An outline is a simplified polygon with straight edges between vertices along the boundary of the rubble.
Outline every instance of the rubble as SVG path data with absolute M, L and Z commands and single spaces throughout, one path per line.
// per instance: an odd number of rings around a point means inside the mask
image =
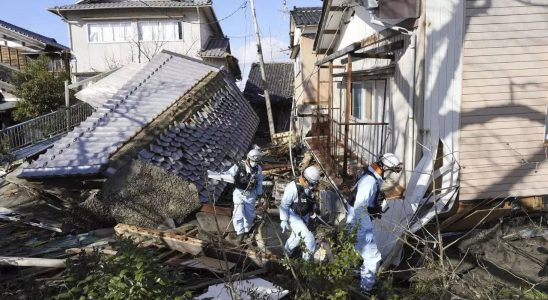
M 119 223 L 151 228 L 155 228 L 166 223 L 166 219 L 173 219 L 178 225 L 192 213 L 201 207 L 196 186 L 184 180 L 180 177 L 157 166 L 137 160 L 132 162 L 120 170 L 105 182 L 102 193 L 89 199 L 80 205 L 76 212 L 87 218 L 90 214 L 102 218 L 103 225 L 112 225 Z

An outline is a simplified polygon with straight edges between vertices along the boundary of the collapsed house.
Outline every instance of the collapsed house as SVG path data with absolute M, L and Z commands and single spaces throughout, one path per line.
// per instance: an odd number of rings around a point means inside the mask
M 89 103 L 97 109 L 92 115 L 21 171 L 19 177 L 31 180 L 40 180 L 70 178 L 104 178 L 112 176 L 136 159 L 155 165 L 195 186 L 196 196 L 188 195 L 188 199 L 199 198 L 200 202 L 207 202 L 219 197 L 225 187 L 223 183 L 207 188 L 206 170 L 224 171 L 244 156 L 249 147 L 258 124 L 258 118 L 231 78 L 217 68 L 198 60 L 166 51 L 164 51 L 142 66 L 130 65 L 115 72 L 98 82 L 95 91 L 82 92 L 81 99 L 94 99 Z
M 293 79 L 294 75 L 293 65 L 290 63 L 275 63 L 273 62 L 264 64 L 266 78 L 271 104 L 275 132 L 279 133 L 288 131 L 290 126 L 290 115 L 294 93 Z M 265 86 L 260 73 L 260 65 L 254 62 L 251 67 L 244 91 L 244 95 L 256 112 L 260 119 L 259 126 L 259 132 L 265 133 L 269 131 L 268 120 L 264 95 L 264 90 Z
M 538 210 L 546 209 L 546 133 L 548 129 L 546 114 L 548 85 L 545 77 L 540 75 L 548 58 L 543 49 L 546 39 L 540 24 L 546 24 L 547 7 L 518 1 L 508 1 L 504 3 L 473 1 L 382 1 L 324 0 L 319 22 L 311 27 L 299 26 L 304 14 L 311 18 L 317 10 L 313 8 L 295 9 L 292 13 L 291 30 L 295 69 L 311 70 L 309 56 L 316 55 L 312 74 L 318 74 L 315 86 L 309 85 L 309 94 L 316 94 L 319 107 L 310 114 L 314 123 L 310 134 L 301 135 L 338 188 L 349 186 L 358 170 L 375 161 L 385 152 L 394 152 L 404 163 L 404 171 L 390 178 L 383 188 L 389 190 L 392 198 L 389 211 L 377 225 L 376 235 L 383 258 L 387 258 L 400 234 L 407 230 L 416 232 L 437 214 L 460 212 L 441 227 L 446 231 L 459 220 L 467 224 L 467 228 L 508 215 L 512 211 L 510 201 Z M 313 36 L 313 47 L 306 53 L 303 46 Z M 301 99 L 296 111 L 310 105 Z M 295 78 L 296 85 L 303 81 L 301 76 Z M 493 213 L 488 207 L 498 207 Z

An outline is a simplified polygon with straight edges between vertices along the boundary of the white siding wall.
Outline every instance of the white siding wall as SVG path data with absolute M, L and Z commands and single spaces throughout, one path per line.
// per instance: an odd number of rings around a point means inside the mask
M 92 72 L 101 72 L 124 65 L 130 62 L 146 62 L 147 60 L 143 52 L 148 54 L 156 52 L 156 48 L 164 49 L 191 56 L 196 56 L 202 46 L 201 41 L 201 30 L 199 24 L 193 24 L 190 22 L 198 22 L 198 17 L 194 8 L 181 12 L 179 17 L 174 17 L 168 21 L 180 20 L 184 21 L 183 26 L 183 41 L 154 42 L 88 43 L 88 23 L 109 22 L 132 22 L 134 32 L 137 33 L 137 24 L 138 20 L 166 20 L 165 15 L 152 11 L 143 14 L 130 11 L 113 13 L 105 13 L 94 15 L 86 15 L 85 18 L 96 18 L 93 20 L 84 20 L 82 15 L 73 14 L 68 16 L 71 35 L 71 43 L 73 54 L 76 58 L 76 61 L 72 71 L 77 73 Z M 139 56 L 139 45 L 145 49 Z
M 432 0 L 426 0 L 426 33 L 425 66 L 424 127 L 425 133 L 423 141 L 429 149 L 441 139 L 448 147 L 447 151 L 452 151 L 458 157 L 458 135 L 460 112 L 461 84 L 462 78 L 463 16 L 463 0 L 446 0 L 442 1 Z
M 463 74 L 460 155 L 462 168 L 460 200 L 482 199 L 495 197 L 548 195 L 548 166 L 546 162 L 546 149 L 544 145 L 545 113 L 548 101 L 548 0 L 500 0 L 498 1 L 467 1 L 464 43 L 464 59 Z

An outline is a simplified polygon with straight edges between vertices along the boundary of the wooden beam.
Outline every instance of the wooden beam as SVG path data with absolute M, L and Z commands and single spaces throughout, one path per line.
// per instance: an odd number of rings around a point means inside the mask
M 360 53 L 352 53 L 353 60 L 355 61 L 366 58 L 376 58 L 393 59 L 394 55 L 388 53 L 404 48 L 404 42 L 405 41 L 401 40 L 388 44 Z M 342 59 L 340 63 L 346 63 L 346 59 Z
M 34 267 L 57 268 L 66 268 L 66 263 L 65 265 L 66 259 L 53 259 L 39 258 L 17 257 L 8 257 L 0 256 L 0 265 L 6 265 L 22 267 Z
M 351 108 L 352 86 L 352 56 L 348 53 L 347 67 L 346 90 L 345 118 L 344 140 L 343 151 L 344 151 L 343 156 L 343 176 L 347 175 L 348 151 L 349 124 Z
M 114 229 L 117 235 L 124 236 L 140 237 L 155 240 L 160 245 L 165 245 L 169 248 L 175 250 L 185 253 L 189 253 L 193 255 L 197 255 L 202 252 L 203 248 L 208 244 L 201 240 L 176 233 L 170 232 L 163 232 L 158 230 L 142 228 L 135 226 L 123 224 L 118 224 Z
M 340 30 L 330 29 L 326 29 L 321 32 L 324 34 L 337 34 L 339 31 Z
M 365 38 L 358 42 L 353 43 L 350 45 L 325 57 L 317 62 L 316 61 L 316 66 L 319 66 L 350 53 L 366 47 L 373 44 L 389 38 L 401 34 L 398 32 L 390 29 L 386 29 L 382 31 L 369 36 Z
M 320 60 L 316 62 L 315 66 L 320 66 L 326 63 L 342 56 L 360 49 L 362 43 L 358 42 L 354 42 L 348 46 L 327 56 Z

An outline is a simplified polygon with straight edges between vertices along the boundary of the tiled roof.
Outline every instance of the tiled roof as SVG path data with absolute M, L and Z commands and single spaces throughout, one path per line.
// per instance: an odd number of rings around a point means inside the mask
M 104 105 L 104 103 L 117 94 L 127 83 L 134 76 L 143 68 L 145 64 L 131 63 L 117 70 L 87 87 L 76 93 L 75 97 L 80 100 L 89 104 L 94 108 L 98 108 Z
M 69 50 L 69 48 L 63 45 L 58 43 L 55 39 L 44 36 L 39 34 L 20 27 L 4 21 L 0 20 L 0 28 L 2 28 L 17 34 L 19 34 L 35 40 L 48 46 L 56 48 L 63 50 Z
M 314 25 L 318 25 L 320 20 L 322 11 L 322 7 L 295 7 L 290 13 L 294 20 L 296 26 Z
M 202 202 L 207 202 L 208 198 L 205 177 L 208 169 L 217 172 L 226 171 L 237 161 L 244 157 L 251 143 L 259 122 L 258 118 L 233 81 L 219 74 L 207 84 L 195 98 L 201 108 L 190 118 L 166 128 L 162 134 L 147 149 L 143 149 L 139 154 L 139 158 L 153 163 L 179 175 L 196 185 Z M 223 183 L 209 188 L 210 195 L 218 198 L 225 186 Z
M 292 63 L 266 63 L 265 68 L 266 78 L 269 85 L 269 92 L 272 102 L 284 101 L 288 101 L 293 98 L 294 90 L 294 71 Z M 253 63 L 245 86 L 244 95 L 251 101 L 264 101 L 264 97 L 260 96 L 264 93 L 264 88 L 263 81 L 261 77 L 260 68 L 258 63 Z
M 129 140 L 188 91 L 199 81 L 210 72 L 218 69 L 192 59 L 179 57 L 164 51 L 156 56 L 113 97 L 87 119 L 58 142 L 29 166 L 23 170 L 22 177 L 61 176 L 81 174 L 97 174 L 108 163 L 110 155 Z
M 11 82 L 11 78 L 14 72 L 17 72 L 18 70 L 8 65 L 0 63 L 0 81 L 7 82 L 5 83 L 9 83 Z
M 201 50 L 200 55 L 202 57 L 224 57 L 230 54 L 230 46 L 228 38 L 220 38 L 210 37 L 207 42 L 205 47 Z
M 138 158 L 160 166 L 197 185 L 201 201 L 208 201 L 208 195 L 204 175 L 208 169 L 216 172 L 225 171 L 236 161 L 242 158 L 250 145 L 258 124 L 258 118 L 233 81 L 217 69 L 196 60 L 180 56 L 164 51 L 150 62 L 115 96 L 77 128 L 29 166 L 23 170 L 22 177 L 35 177 L 97 174 L 106 168 L 113 154 L 142 130 L 169 107 L 186 105 L 192 114 L 182 119 L 175 118 L 165 127 L 158 128 L 160 133 L 154 140 L 138 152 Z M 224 188 L 224 184 L 209 188 L 210 195 L 218 197 Z M 126 100 L 122 101 L 129 91 L 134 91 Z M 187 94 L 191 88 L 196 93 Z
M 211 0 L 198 0 L 176 1 L 151 1 L 147 0 L 143 1 L 120 1 L 106 0 L 102 1 L 98 0 L 91 0 L 89 1 L 84 1 L 76 4 L 57 6 L 49 9 L 50 11 L 67 10 L 101 9 L 120 8 L 172 8 L 182 7 L 205 6 L 211 6 Z

